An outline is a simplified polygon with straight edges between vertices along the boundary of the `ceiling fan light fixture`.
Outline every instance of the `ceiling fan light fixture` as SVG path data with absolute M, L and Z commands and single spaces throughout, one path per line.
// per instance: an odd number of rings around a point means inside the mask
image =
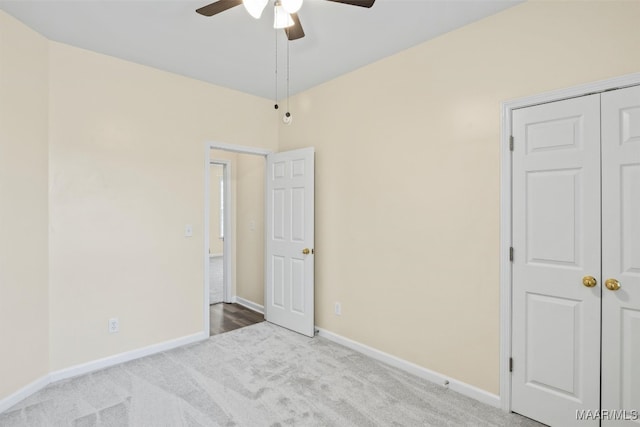
M 281 0 L 281 2 L 282 6 L 287 13 L 292 14 L 298 12 L 302 6 L 303 0 Z
M 284 8 L 280 4 L 276 4 L 274 11 L 274 29 L 281 29 L 290 27 L 294 25 L 294 22 L 290 14 L 286 12 Z
M 255 19 L 259 19 L 269 0 L 243 0 L 243 4 L 248 13 Z

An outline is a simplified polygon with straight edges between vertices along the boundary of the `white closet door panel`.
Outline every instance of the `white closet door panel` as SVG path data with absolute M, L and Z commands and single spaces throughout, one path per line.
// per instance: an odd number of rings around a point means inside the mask
M 576 421 L 576 410 L 593 410 L 599 408 L 600 366 L 600 285 L 590 288 L 583 286 L 583 276 L 594 276 L 600 283 L 600 104 L 599 95 L 592 95 L 513 111 L 514 150 L 513 155 L 513 238 L 514 256 L 513 271 L 512 410 L 550 425 L 565 426 L 578 425 L 583 426 L 598 425 L 598 421 Z
M 603 287 L 602 339 L 602 410 L 620 410 L 616 415 L 622 417 L 622 421 L 603 420 L 603 426 L 640 426 L 640 419 L 634 417 L 633 410 L 640 411 L 640 86 L 602 93 L 602 188 L 603 280 L 616 279 L 621 287 L 614 291 Z

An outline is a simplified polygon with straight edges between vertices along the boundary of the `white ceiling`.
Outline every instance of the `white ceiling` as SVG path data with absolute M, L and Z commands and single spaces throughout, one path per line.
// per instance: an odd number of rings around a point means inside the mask
M 50 39 L 205 81 L 269 99 L 275 98 L 275 61 L 276 35 L 278 39 L 278 98 L 286 97 L 286 57 L 287 41 L 282 30 L 276 32 L 272 27 L 273 11 L 269 6 L 259 21 L 252 18 L 243 7 L 239 6 L 212 17 L 203 17 L 194 11 L 212 0 L 0 0 L 0 8 Z M 302 91 L 360 67 L 515 5 L 522 0 L 377 0 L 371 10 L 322 0 L 305 0 L 299 16 L 307 37 L 290 43 L 290 95 Z

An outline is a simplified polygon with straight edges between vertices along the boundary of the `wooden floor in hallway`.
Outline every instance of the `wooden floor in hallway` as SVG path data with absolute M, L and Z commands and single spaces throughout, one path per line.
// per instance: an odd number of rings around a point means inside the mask
M 262 322 L 265 320 L 263 315 L 241 305 L 233 303 L 219 303 L 210 305 L 210 335 L 212 336 Z

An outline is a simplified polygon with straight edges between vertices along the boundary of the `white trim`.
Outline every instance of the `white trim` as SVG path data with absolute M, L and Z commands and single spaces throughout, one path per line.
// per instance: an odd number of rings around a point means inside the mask
M 159 353 L 208 339 L 209 335 L 202 332 L 167 341 L 130 351 L 99 359 L 78 365 L 52 372 L 31 383 L 5 398 L 0 401 L 0 414 L 29 396 L 39 391 L 51 383 L 89 373 L 136 359 Z
M 500 267 L 500 345 L 499 375 L 501 410 L 511 412 L 511 376 L 509 370 L 509 360 L 511 355 L 511 263 L 509 258 L 512 239 L 511 234 L 511 225 L 512 221 L 511 214 L 511 152 L 509 147 L 511 131 L 511 110 L 503 102 L 501 118 L 501 137 L 500 146 L 501 158 L 500 181 Z
M 241 297 L 236 296 L 235 301 L 236 303 L 261 314 L 264 314 L 264 306 L 245 299 Z
M 494 407 L 500 407 L 500 397 L 479 388 L 457 380 L 449 378 L 444 375 L 417 365 L 413 363 L 350 339 L 326 330 L 316 327 L 319 336 L 359 352 L 379 361 L 402 370 L 426 380 L 445 387 L 448 380 L 448 388 L 466 396 L 474 399 Z
M 218 253 L 214 254 L 209 254 L 209 258 L 216 258 L 223 257 L 223 253 Z
M 41 390 L 45 387 L 50 384 L 49 374 L 38 379 L 23 387 L 5 398 L 0 400 L 0 414 L 17 404 L 21 401 L 35 393 Z
M 208 339 L 209 335 L 202 332 L 191 335 L 129 351 L 67 368 L 52 372 L 49 375 L 51 383 L 53 382 L 74 377 L 106 368 L 136 359 L 170 350 L 176 348 Z
M 272 153 L 272 151 L 265 149 L 253 147 L 231 144 L 216 142 L 208 142 L 207 145 L 210 149 L 215 149 L 237 153 L 245 154 L 249 154 L 260 155 L 265 156 Z
M 619 77 L 576 86 L 503 102 L 501 108 L 501 137 L 500 141 L 501 153 L 500 184 L 500 407 L 506 411 L 511 411 L 511 376 L 509 370 L 509 359 L 511 355 L 511 335 L 512 331 L 511 318 L 512 303 L 511 284 L 511 263 L 509 259 L 509 250 L 512 241 L 511 178 L 512 173 L 511 154 L 509 146 L 512 125 L 511 120 L 513 110 L 530 106 L 626 87 L 640 85 L 640 73 L 634 73 Z
M 233 256 L 234 252 L 232 250 L 235 240 L 233 221 L 234 210 L 232 210 L 233 196 L 231 190 L 231 170 L 232 166 L 230 161 L 214 159 L 209 161 L 209 166 L 214 165 L 223 165 L 223 178 L 224 188 L 223 192 L 224 202 L 224 228 L 223 233 L 225 237 L 223 240 L 223 253 L 219 255 L 223 257 L 223 302 L 230 303 L 233 297 Z M 208 208 L 209 215 L 211 207 L 210 179 L 207 181 L 208 187 L 205 203 Z M 205 221 L 209 230 L 211 226 L 210 221 L 210 216 L 207 216 Z M 206 293 L 206 303 L 210 304 L 209 297 L 209 293 Z M 208 272 L 205 276 L 205 281 L 209 282 Z M 207 244 L 211 244 L 208 237 L 206 237 Z M 206 254 L 210 249 L 208 247 Z
M 506 101 L 502 103 L 502 111 L 504 112 L 506 107 L 511 110 L 551 102 L 572 98 L 605 91 L 639 85 L 640 83 L 640 72 L 618 77 L 575 86 L 511 100 Z
M 268 159 L 268 154 L 265 158 L 265 165 L 263 177 L 263 188 L 264 200 L 263 205 L 264 217 L 263 238 L 264 243 L 263 248 L 263 276 L 264 280 L 263 285 L 264 290 L 263 295 L 263 309 L 262 313 L 265 319 L 267 318 L 267 297 L 268 297 L 266 289 L 267 284 L 268 262 L 269 262 L 267 253 L 268 235 L 269 237 L 268 228 L 269 228 L 267 220 L 268 203 L 267 196 L 268 192 L 269 172 L 267 167 Z
M 210 178 L 211 174 L 210 167 L 211 163 L 210 154 L 211 150 L 209 142 L 204 144 L 205 151 L 204 174 L 204 215 L 203 238 L 204 248 L 203 252 L 204 256 L 203 299 L 203 330 L 205 334 L 210 335 L 210 311 L 209 307 L 210 293 L 210 260 L 209 256 L 210 244 Z
M 231 162 L 224 161 L 223 175 L 224 185 L 224 220 L 223 259 L 223 300 L 226 302 L 230 301 L 234 294 L 233 284 L 235 280 L 233 266 L 235 254 L 234 246 L 235 244 L 235 212 L 233 208 L 234 196 L 231 189 L 232 173 L 232 167 Z

